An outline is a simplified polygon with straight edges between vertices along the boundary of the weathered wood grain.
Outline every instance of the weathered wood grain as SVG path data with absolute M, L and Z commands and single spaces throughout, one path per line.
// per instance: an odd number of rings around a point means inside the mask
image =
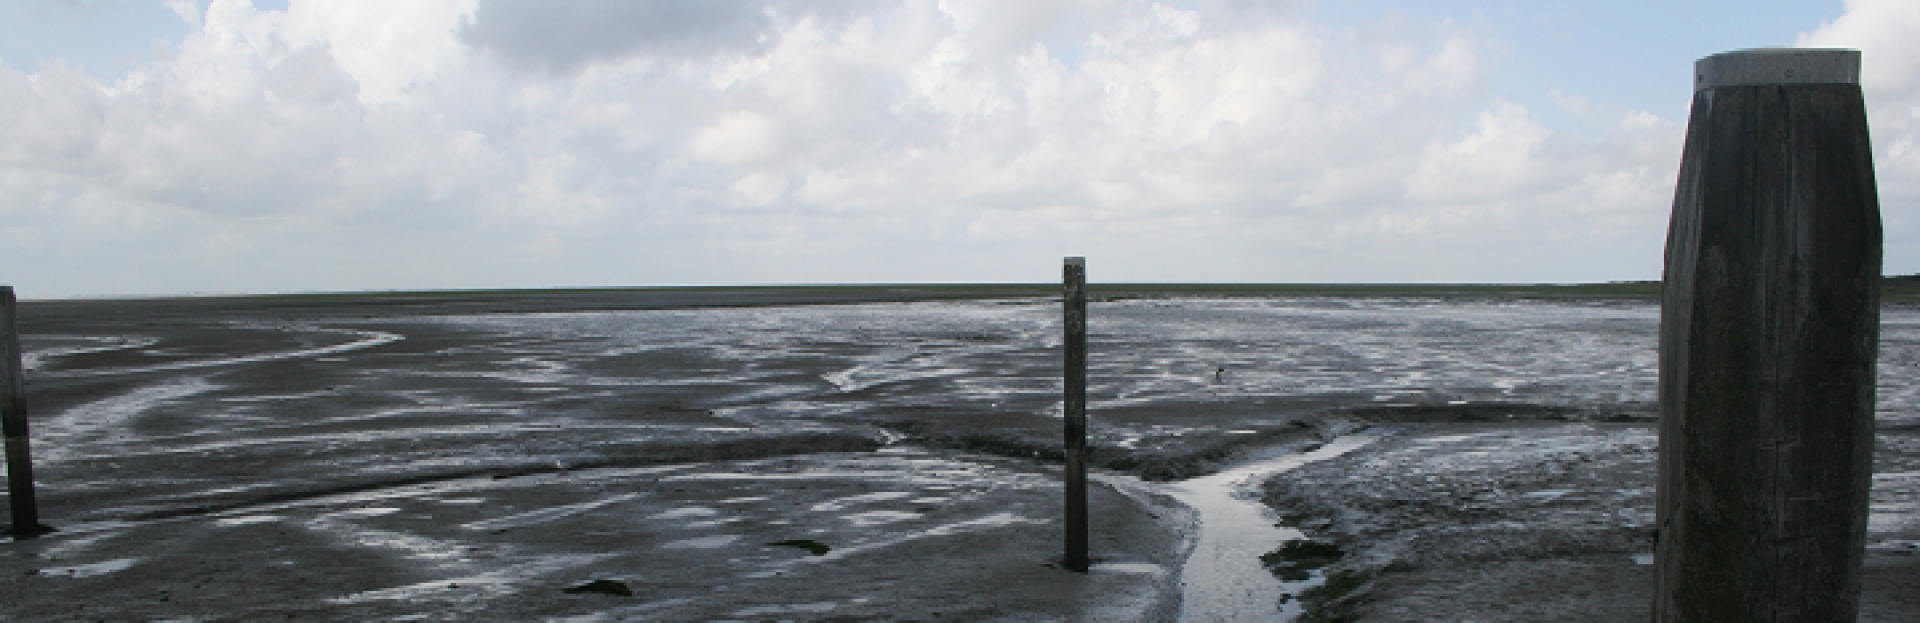
M 1669 233 L 1660 340 L 1660 444 L 1658 468 L 1655 619 L 1662 621 L 1844 621 L 1857 616 L 1870 484 L 1881 256 L 1881 230 L 1864 105 L 1857 83 L 1707 85 L 1695 92 Z

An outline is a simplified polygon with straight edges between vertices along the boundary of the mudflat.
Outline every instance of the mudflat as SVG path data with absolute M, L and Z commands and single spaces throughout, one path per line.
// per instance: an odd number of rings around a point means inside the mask
M 814 364 L 841 360 L 847 353 L 753 357 L 767 375 L 728 383 L 721 364 L 692 355 L 669 337 L 603 353 L 596 335 L 530 334 L 490 323 L 488 316 L 887 301 L 888 291 L 820 296 L 754 291 L 716 295 L 566 296 L 252 298 L 27 303 L 22 312 L 42 520 L 58 532 L 0 543 L 0 615 L 26 620 L 496 619 L 567 618 L 626 620 L 941 620 L 1171 617 L 1177 607 L 1177 570 L 1191 513 L 1157 494 L 1094 487 L 1096 568 L 1083 575 L 1058 569 L 1058 468 L 1045 462 L 898 444 L 904 435 L 856 418 L 751 417 L 721 412 L 765 403 L 741 393 L 785 391 L 789 376 L 826 386 Z
M 1251 484 L 1315 546 L 1245 552 L 1287 579 L 1282 597 L 1310 618 L 1507 620 L 1644 618 L 1651 569 L 1635 559 L 1650 547 L 1654 306 L 1639 300 L 1157 296 L 1145 291 L 1097 301 L 1090 314 L 1093 572 L 1060 570 L 1059 302 L 1030 287 L 841 287 L 331 295 L 23 302 L 20 315 L 43 521 L 59 532 L 0 544 L 0 615 L 26 620 L 490 619 L 691 620 L 1264 620 L 1282 604 L 1253 604 L 1237 613 L 1182 612 L 1182 569 L 1203 525 L 1163 484 L 1365 430 L 1376 439 L 1353 451 Z M 1920 362 L 1920 315 L 1904 309 L 1883 330 L 1882 432 L 1867 590 L 1870 615 L 1900 621 L 1920 603 L 1907 572 L 1920 536 L 1920 445 L 1912 441 L 1920 386 L 1899 371 Z
M 1324 572 L 1341 579 L 1338 594 L 1323 594 L 1316 613 L 1321 620 L 1408 621 L 1641 621 L 1651 614 L 1655 429 L 1647 424 L 1602 422 L 1441 423 L 1428 421 L 1394 423 L 1382 439 L 1364 450 L 1297 469 L 1264 485 L 1265 499 L 1316 540 L 1341 548 L 1346 556 Z M 1914 528 L 1915 468 L 1920 466 L 1920 438 L 1911 427 L 1883 431 L 1876 452 L 1875 504 L 1869 532 L 1860 621 L 1920 621 L 1920 531 Z

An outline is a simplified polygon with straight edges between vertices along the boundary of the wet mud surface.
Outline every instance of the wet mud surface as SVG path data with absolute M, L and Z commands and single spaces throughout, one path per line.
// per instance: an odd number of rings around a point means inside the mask
M 1411 621 L 1452 620 L 1503 621 L 1645 621 L 1651 613 L 1656 432 L 1651 424 L 1535 421 L 1523 423 L 1410 423 L 1375 429 L 1383 438 L 1366 449 L 1303 467 L 1266 482 L 1265 500 L 1314 540 L 1346 550 L 1338 562 L 1320 572 L 1350 580 L 1342 590 L 1309 594 L 1316 620 Z M 1884 431 L 1878 446 L 1861 621 L 1920 621 L 1920 515 L 1915 514 L 1918 439 L 1910 428 Z
M 244 299 L 26 302 L 20 311 L 42 520 L 60 531 L 40 538 L 0 541 L 0 618 L 24 620 L 496 619 L 673 620 L 1235 620 L 1182 609 L 1182 571 L 1206 531 L 1176 488 L 1201 476 L 1364 431 L 1373 441 L 1344 455 L 1242 480 L 1242 498 L 1264 495 L 1308 537 L 1341 553 L 1310 564 L 1271 564 L 1269 541 L 1244 556 L 1265 581 L 1296 609 L 1385 620 L 1424 609 L 1500 621 L 1501 604 L 1553 588 L 1542 577 L 1578 577 L 1597 596 L 1558 611 L 1639 617 L 1651 486 L 1655 306 L 1634 303 L 1312 299 L 1134 300 L 1097 303 L 1090 314 L 1094 572 L 1059 570 L 1059 307 L 1050 300 L 917 301 L 655 298 L 638 301 L 558 295 L 464 301 L 354 300 L 246 305 Z M 1920 536 L 1920 443 L 1913 444 L 1920 313 L 1889 313 L 1882 367 L 1883 444 L 1870 565 L 1897 568 Z M 1913 595 L 1883 573 L 1869 576 L 1869 595 Z M 1246 613 L 1279 615 L 1282 605 L 1259 598 Z
M 1173 512 L 1102 489 L 1093 504 L 1106 512 L 1104 559 L 1137 561 L 1142 569 L 1075 575 L 1048 566 L 1054 535 L 1043 528 L 1055 511 L 1051 475 L 1024 465 L 900 449 L 874 455 L 841 453 L 654 467 L 596 469 L 501 479 L 481 477 L 333 495 L 174 519 L 71 526 L 54 535 L 12 546 L 9 614 L 24 620 L 197 617 L 244 620 L 315 617 L 338 620 L 423 619 L 752 620 L 973 620 L 1011 615 L 1058 618 L 1120 605 L 1149 612 L 1159 600 L 1153 581 L 1176 562 L 1171 551 L 1116 546 L 1118 537 L 1145 544 L 1178 542 L 1151 514 Z M 575 589 L 596 584 L 625 586 L 629 594 Z

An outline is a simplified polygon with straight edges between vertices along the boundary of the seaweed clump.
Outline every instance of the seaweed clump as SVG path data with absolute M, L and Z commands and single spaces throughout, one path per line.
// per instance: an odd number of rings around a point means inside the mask
M 1338 562 L 1346 553 L 1335 545 L 1311 540 L 1296 540 L 1288 542 L 1274 551 L 1261 555 L 1260 559 L 1267 570 L 1282 580 L 1296 582 L 1310 579 L 1312 571 Z

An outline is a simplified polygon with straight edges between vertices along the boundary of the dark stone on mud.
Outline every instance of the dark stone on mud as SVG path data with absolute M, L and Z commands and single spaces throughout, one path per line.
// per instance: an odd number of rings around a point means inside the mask
M 594 593 L 618 596 L 633 596 L 632 590 L 625 584 L 618 581 L 601 579 L 592 581 L 584 584 L 564 589 L 563 592 L 571 594 L 581 594 Z
M 820 542 L 808 539 L 790 539 L 770 543 L 767 545 L 772 546 L 790 547 L 804 549 L 810 552 L 814 555 L 824 555 L 830 551 L 831 547 Z

